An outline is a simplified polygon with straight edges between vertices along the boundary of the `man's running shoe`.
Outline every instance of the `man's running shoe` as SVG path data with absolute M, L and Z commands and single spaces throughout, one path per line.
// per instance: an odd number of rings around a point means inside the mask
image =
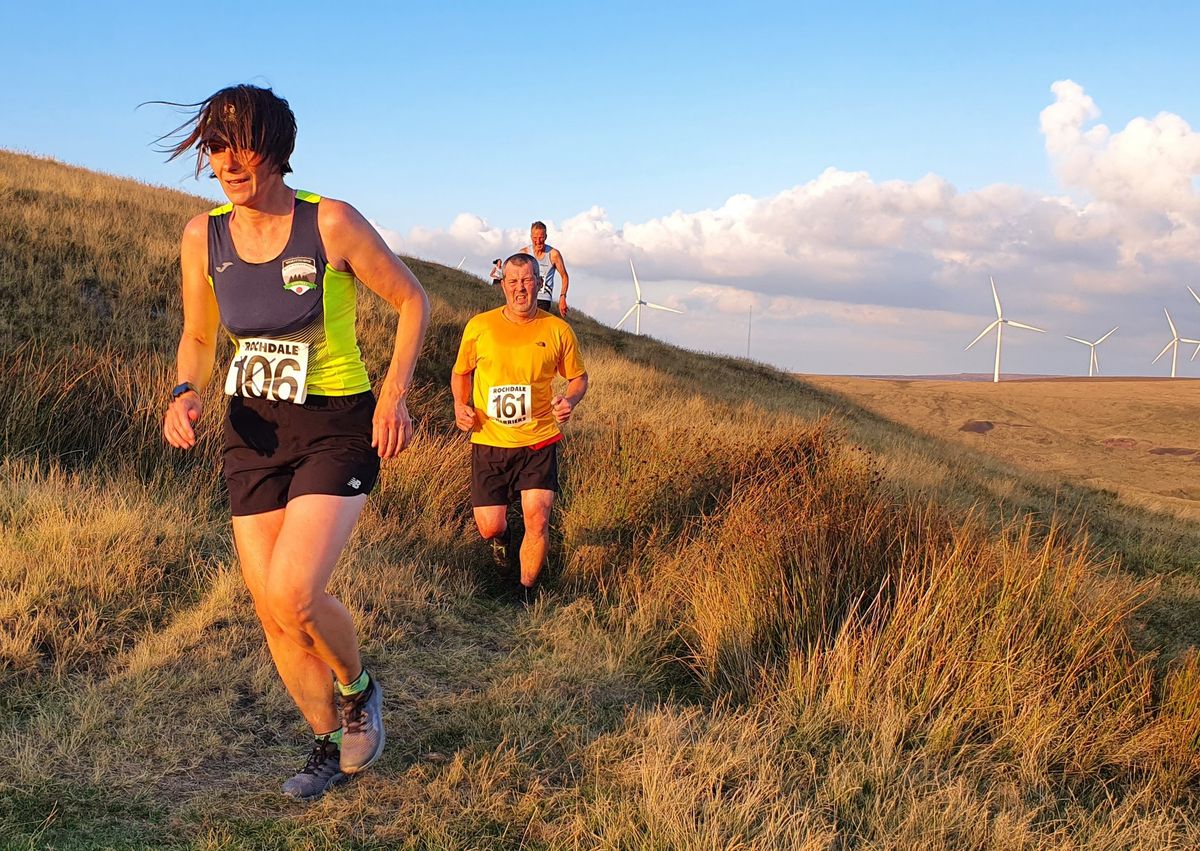
M 533 586 L 527 586 L 522 583 L 518 586 L 520 597 L 520 601 L 526 609 L 532 608 L 537 601 L 543 596 L 543 586 L 540 582 L 536 582 Z
M 501 536 L 491 538 L 490 542 L 494 561 L 503 574 L 510 574 L 513 570 L 511 555 L 511 529 L 507 528 Z
M 332 787 L 345 781 L 349 778 L 340 768 L 340 753 L 338 745 L 327 740 L 318 739 L 314 743 L 306 764 L 302 770 L 283 784 L 282 791 L 287 796 L 304 800 L 313 800 L 319 798 Z
M 363 692 L 346 696 L 336 695 L 337 706 L 343 728 L 340 763 L 341 771 L 351 774 L 364 770 L 380 756 L 384 748 L 385 737 L 381 714 L 382 692 L 374 676 L 370 676 L 368 686 Z

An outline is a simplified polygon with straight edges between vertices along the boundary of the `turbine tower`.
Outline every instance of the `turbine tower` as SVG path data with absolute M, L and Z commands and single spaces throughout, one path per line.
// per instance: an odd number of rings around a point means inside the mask
M 632 259 L 629 260 L 637 299 L 615 327 L 619 328 L 628 317 L 636 312 L 635 323 L 635 334 L 640 335 L 640 324 L 641 308 L 644 307 L 677 313 L 681 313 L 684 311 L 648 302 L 643 299 L 641 290 Z
M 1092 342 L 1086 340 L 1065 335 L 1067 339 L 1086 345 L 1090 347 L 1089 377 L 1099 373 L 1096 351 L 1096 347 L 1117 330 L 1119 326 L 1116 326 L 1096 341 Z
M 747 339 L 746 346 L 746 358 L 750 359 L 750 349 L 752 325 L 753 303 L 752 301 L 748 309 Z
M 1164 312 L 1172 334 L 1172 339 L 1151 363 L 1156 363 L 1168 350 L 1172 350 L 1172 361 L 1171 378 L 1176 378 L 1176 368 L 1178 349 L 1179 343 L 1185 343 L 1197 345 L 1200 350 L 1200 341 L 1180 337 L 1168 311 L 1164 307 Z
M 999 382 L 1003 326 L 1007 325 L 1043 333 L 1044 330 L 1030 325 L 1007 319 L 1003 317 L 1000 303 L 993 279 L 989 276 L 997 314 L 997 319 L 987 326 L 964 350 L 968 350 L 994 328 L 997 332 L 996 353 L 993 380 L 994 384 Z

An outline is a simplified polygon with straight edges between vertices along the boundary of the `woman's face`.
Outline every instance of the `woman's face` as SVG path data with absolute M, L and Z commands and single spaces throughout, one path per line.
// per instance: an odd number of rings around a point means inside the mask
M 209 165 L 229 201 L 236 205 L 247 205 L 262 194 L 274 179 L 280 179 L 281 175 L 272 171 L 261 156 L 251 151 L 234 151 L 233 149 L 212 145 L 208 152 Z

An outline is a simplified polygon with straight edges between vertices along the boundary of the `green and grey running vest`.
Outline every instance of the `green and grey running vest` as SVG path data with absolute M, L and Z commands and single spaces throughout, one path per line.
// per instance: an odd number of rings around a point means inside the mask
M 297 190 L 290 237 L 279 257 L 263 263 L 249 263 L 238 257 L 229 229 L 233 207 L 229 203 L 210 211 L 208 234 L 208 278 L 217 300 L 221 322 L 235 342 L 252 337 L 309 344 L 311 353 L 306 384 L 307 393 L 329 396 L 345 396 L 370 390 L 370 383 L 356 339 L 356 282 L 351 272 L 340 272 L 329 266 L 317 222 L 320 196 Z

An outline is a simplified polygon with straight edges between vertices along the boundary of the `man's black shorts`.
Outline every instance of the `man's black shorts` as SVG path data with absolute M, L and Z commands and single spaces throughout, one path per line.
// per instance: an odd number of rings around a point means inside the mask
M 537 489 L 558 491 L 557 442 L 537 449 L 527 447 L 509 448 L 472 444 L 471 505 L 477 507 L 509 504 L 520 491 Z
M 551 308 L 552 304 L 551 300 L 545 300 L 539 299 L 536 303 L 538 308 L 546 311 L 551 313 Z
M 309 395 L 303 404 L 231 396 L 225 426 L 224 472 L 234 516 L 257 514 L 285 507 L 290 498 L 306 494 L 325 494 L 348 497 L 369 493 L 377 480 L 380 464 L 377 451 L 370 446 L 375 399 L 370 391 L 345 397 Z

